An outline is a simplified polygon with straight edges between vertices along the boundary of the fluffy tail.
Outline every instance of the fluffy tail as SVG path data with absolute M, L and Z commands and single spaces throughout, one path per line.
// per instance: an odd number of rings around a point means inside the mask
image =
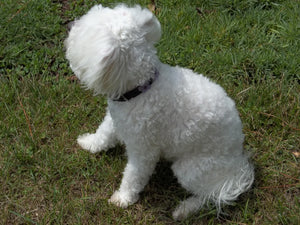
M 248 190 L 249 190 L 253 183 L 254 179 L 254 168 L 252 164 L 247 160 L 244 164 L 239 166 L 239 170 L 233 175 L 235 176 L 230 177 L 224 181 L 222 185 L 219 186 L 215 191 L 211 193 L 210 200 L 212 200 L 215 204 L 217 208 L 218 214 L 218 215 L 222 212 L 221 207 L 226 204 L 229 204 L 237 199 L 239 195 Z
M 239 165 L 235 164 L 236 172 L 234 173 L 229 173 L 228 177 L 220 180 L 219 185 L 216 185 L 214 189 L 209 193 L 205 193 L 197 195 L 193 195 L 180 203 L 173 213 L 173 218 L 176 220 L 181 220 L 187 217 L 191 213 L 198 211 L 204 204 L 211 202 L 215 203 L 217 209 L 218 215 L 222 212 L 221 207 L 226 204 L 229 204 L 237 199 L 239 195 L 248 190 L 249 190 L 254 180 L 254 169 L 252 164 L 246 159 L 243 163 Z

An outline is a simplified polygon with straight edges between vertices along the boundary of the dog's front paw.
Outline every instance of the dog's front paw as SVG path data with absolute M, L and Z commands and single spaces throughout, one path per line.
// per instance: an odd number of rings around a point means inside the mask
M 88 133 L 78 136 L 77 141 L 80 146 L 84 149 L 90 151 L 92 153 L 100 152 L 102 149 L 101 150 L 101 145 L 99 143 L 99 139 L 98 141 L 95 134 L 91 134 Z
M 134 204 L 138 199 L 139 198 L 138 194 L 134 194 L 132 195 L 124 193 L 119 192 L 121 191 L 116 191 L 111 197 L 109 200 L 109 203 L 111 203 L 117 206 L 122 208 L 126 208 L 130 205 Z

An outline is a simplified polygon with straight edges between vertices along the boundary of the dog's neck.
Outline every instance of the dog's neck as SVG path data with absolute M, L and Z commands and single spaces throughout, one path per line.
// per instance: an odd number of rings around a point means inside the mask
M 159 74 L 159 72 L 157 68 L 154 68 L 154 75 L 149 78 L 143 85 L 139 85 L 131 90 L 126 92 L 127 93 L 122 94 L 119 98 L 112 99 L 112 101 L 116 101 L 121 102 L 129 101 L 130 99 L 134 98 L 150 89 L 154 81 L 158 78 Z

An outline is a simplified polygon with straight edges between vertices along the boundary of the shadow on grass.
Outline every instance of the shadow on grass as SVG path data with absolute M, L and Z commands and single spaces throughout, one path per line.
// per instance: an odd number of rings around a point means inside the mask
M 163 159 L 158 162 L 155 170 L 146 186 L 140 196 L 140 200 L 131 207 L 128 208 L 134 215 L 151 215 L 155 217 L 156 222 L 167 224 L 222 224 L 230 222 L 236 218 L 244 217 L 246 221 L 250 220 L 248 214 L 253 212 L 256 209 L 255 204 L 255 194 L 252 189 L 248 192 L 241 195 L 237 201 L 232 203 L 232 205 L 223 206 L 223 214 L 218 217 L 216 212 L 216 208 L 211 204 L 208 204 L 198 212 L 190 216 L 185 220 L 178 223 L 172 219 L 172 214 L 179 202 L 189 197 L 191 194 L 181 187 L 173 173 L 171 167 L 172 163 Z M 97 154 L 97 158 L 103 157 L 104 154 L 113 161 L 121 160 L 125 163 L 127 160 L 124 146 L 119 145 L 115 148 L 108 151 L 102 154 Z M 118 188 L 120 184 L 122 173 L 125 168 L 120 168 L 118 181 L 114 181 Z

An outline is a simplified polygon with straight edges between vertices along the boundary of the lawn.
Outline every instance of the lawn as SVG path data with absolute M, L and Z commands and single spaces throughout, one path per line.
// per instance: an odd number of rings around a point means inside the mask
M 168 162 L 161 161 L 137 203 L 127 209 L 121 209 L 109 204 L 107 200 L 118 187 L 126 161 L 123 145 L 100 154 L 91 154 L 80 149 L 76 142 L 77 135 L 95 131 L 104 116 L 106 104 L 105 98 L 84 90 L 72 73 L 64 55 L 64 40 L 67 35 L 67 23 L 84 14 L 97 1 L 106 6 L 114 6 L 117 1 L 59 0 L 0 0 L 0 199 L 0 224 L 260 224 L 300 224 L 300 169 L 299 165 L 300 141 L 300 5 L 298 0 L 206 0 L 124 1 L 130 4 L 138 3 L 153 10 L 162 24 L 163 34 L 161 41 L 157 46 L 159 57 L 165 63 L 187 67 L 205 75 L 222 86 L 236 102 L 244 127 L 246 150 L 251 153 L 256 173 L 253 189 L 241 196 L 235 204 L 224 208 L 224 215 L 216 218 L 216 209 L 209 207 L 181 222 L 172 221 L 171 213 L 178 203 L 188 195 L 177 183 L 172 173 Z

